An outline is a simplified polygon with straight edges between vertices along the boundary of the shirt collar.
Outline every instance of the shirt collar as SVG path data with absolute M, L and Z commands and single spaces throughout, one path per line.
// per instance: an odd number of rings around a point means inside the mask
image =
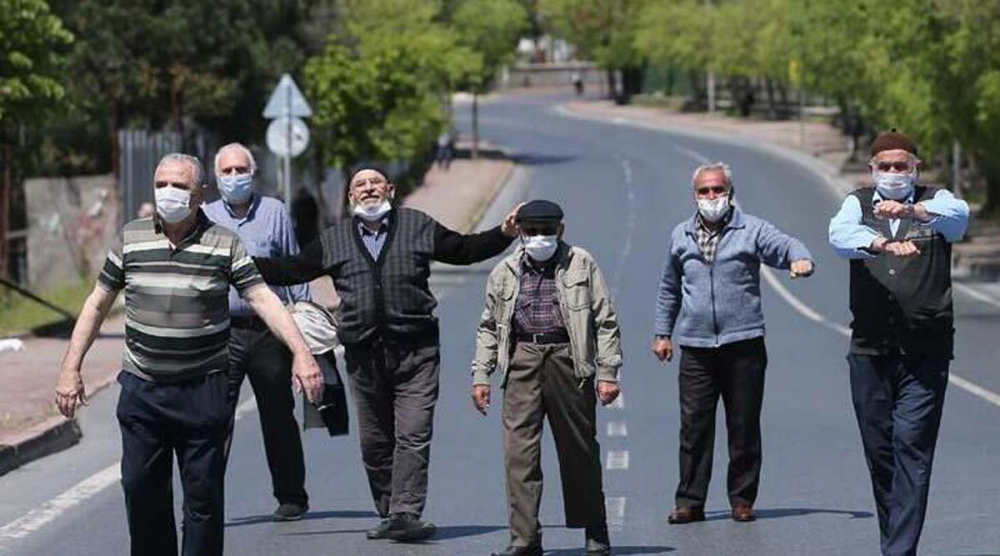
M 379 222 L 379 226 L 377 231 L 372 231 L 361 218 L 356 217 L 359 232 L 363 235 L 378 235 L 387 231 L 389 220 L 389 214 L 385 214 Z
M 221 200 L 223 207 L 232 218 L 238 221 L 248 221 L 253 220 L 256 211 L 260 203 L 260 197 L 257 195 L 252 193 L 249 201 L 249 207 L 246 214 L 242 217 L 240 217 L 233 211 L 231 206 L 225 200 Z

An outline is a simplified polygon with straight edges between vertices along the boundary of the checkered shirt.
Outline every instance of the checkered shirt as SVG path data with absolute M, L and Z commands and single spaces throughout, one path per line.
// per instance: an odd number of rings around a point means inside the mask
M 529 334 L 560 333 L 566 330 L 560 307 L 559 298 L 555 277 L 555 264 L 549 264 L 539 267 L 532 264 L 525 257 L 522 261 L 522 272 L 520 278 L 520 291 L 517 302 L 514 317 L 515 330 L 517 334 Z

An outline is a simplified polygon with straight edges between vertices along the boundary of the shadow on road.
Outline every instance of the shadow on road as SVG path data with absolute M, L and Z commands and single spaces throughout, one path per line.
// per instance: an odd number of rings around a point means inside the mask
M 302 519 L 302 521 L 314 520 L 331 519 L 370 518 L 376 518 L 377 516 L 373 511 L 367 511 L 344 510 L 342 511 L 326 511 L 308 512 Z M 227 528 L 275 522 L 272 514 L 251 516 L 235 518 L 226 523 Z
M 533 166 L 552 165 L 570 162 L 577 159 L 575 156 L 556 155 L 534 154 L 521 153 L 511 156 L 511 160 L 516 164 L 520 165 Z
M 507 526 L 461 525 L 463 526 L 443 526 L 438 528 L 433 540 L 437 541 L 475 536 L 491 533 L 496 531 L 507 530 Z
M 675 551 L 673 547 L 659 546 L 624 546 L 612 545 L 612 554 L 617 555 L 650 555 L 671 553 Z M 545 556 L 556 556 L 585 555 L 584 548 L 578 549 L 562 549 L 549 551 L 545 551 Z
M 852 519 L 856 519 L 869 518 L 873 517 L 873 513 L 868 511 L 853 511 L 807 508 L 776 508 L 772 509 L 756 509 L 757 519 L 770 519 L 790 517 L 797 517 L 815 514 L 822 514 L 845 515 Z M 707 517 L 707 521 L 724 520 L 732 519 L 729 511 L 720 511 L 710 513 L 713 514 Z

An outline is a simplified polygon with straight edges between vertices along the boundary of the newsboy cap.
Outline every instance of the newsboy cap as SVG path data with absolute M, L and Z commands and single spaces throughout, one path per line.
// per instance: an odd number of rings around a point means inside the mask
M 890 131 L 880 133 L 871 143 L 870 147 L 872 158 L 880 152 L 888 150 L 904 150 L 909 152 L 915 156 L 917 155 L 917 147 L 915 142 L 905 134 L 898 132 L 893 127 Z
M 533 200 L 522 206 L 518 212 L 516 219 L 517 222 L 531 221 L 558 222 L 562 220 L 564 213 L 560 206 L 553 202 L 545 200 Z

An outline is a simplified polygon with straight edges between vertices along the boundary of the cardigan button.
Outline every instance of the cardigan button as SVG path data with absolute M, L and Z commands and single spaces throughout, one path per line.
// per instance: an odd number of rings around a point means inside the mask
M 896 270 L 894 269 L 890 269 L 889 272 L 890 275 L 894 275 L 896 274 Z

